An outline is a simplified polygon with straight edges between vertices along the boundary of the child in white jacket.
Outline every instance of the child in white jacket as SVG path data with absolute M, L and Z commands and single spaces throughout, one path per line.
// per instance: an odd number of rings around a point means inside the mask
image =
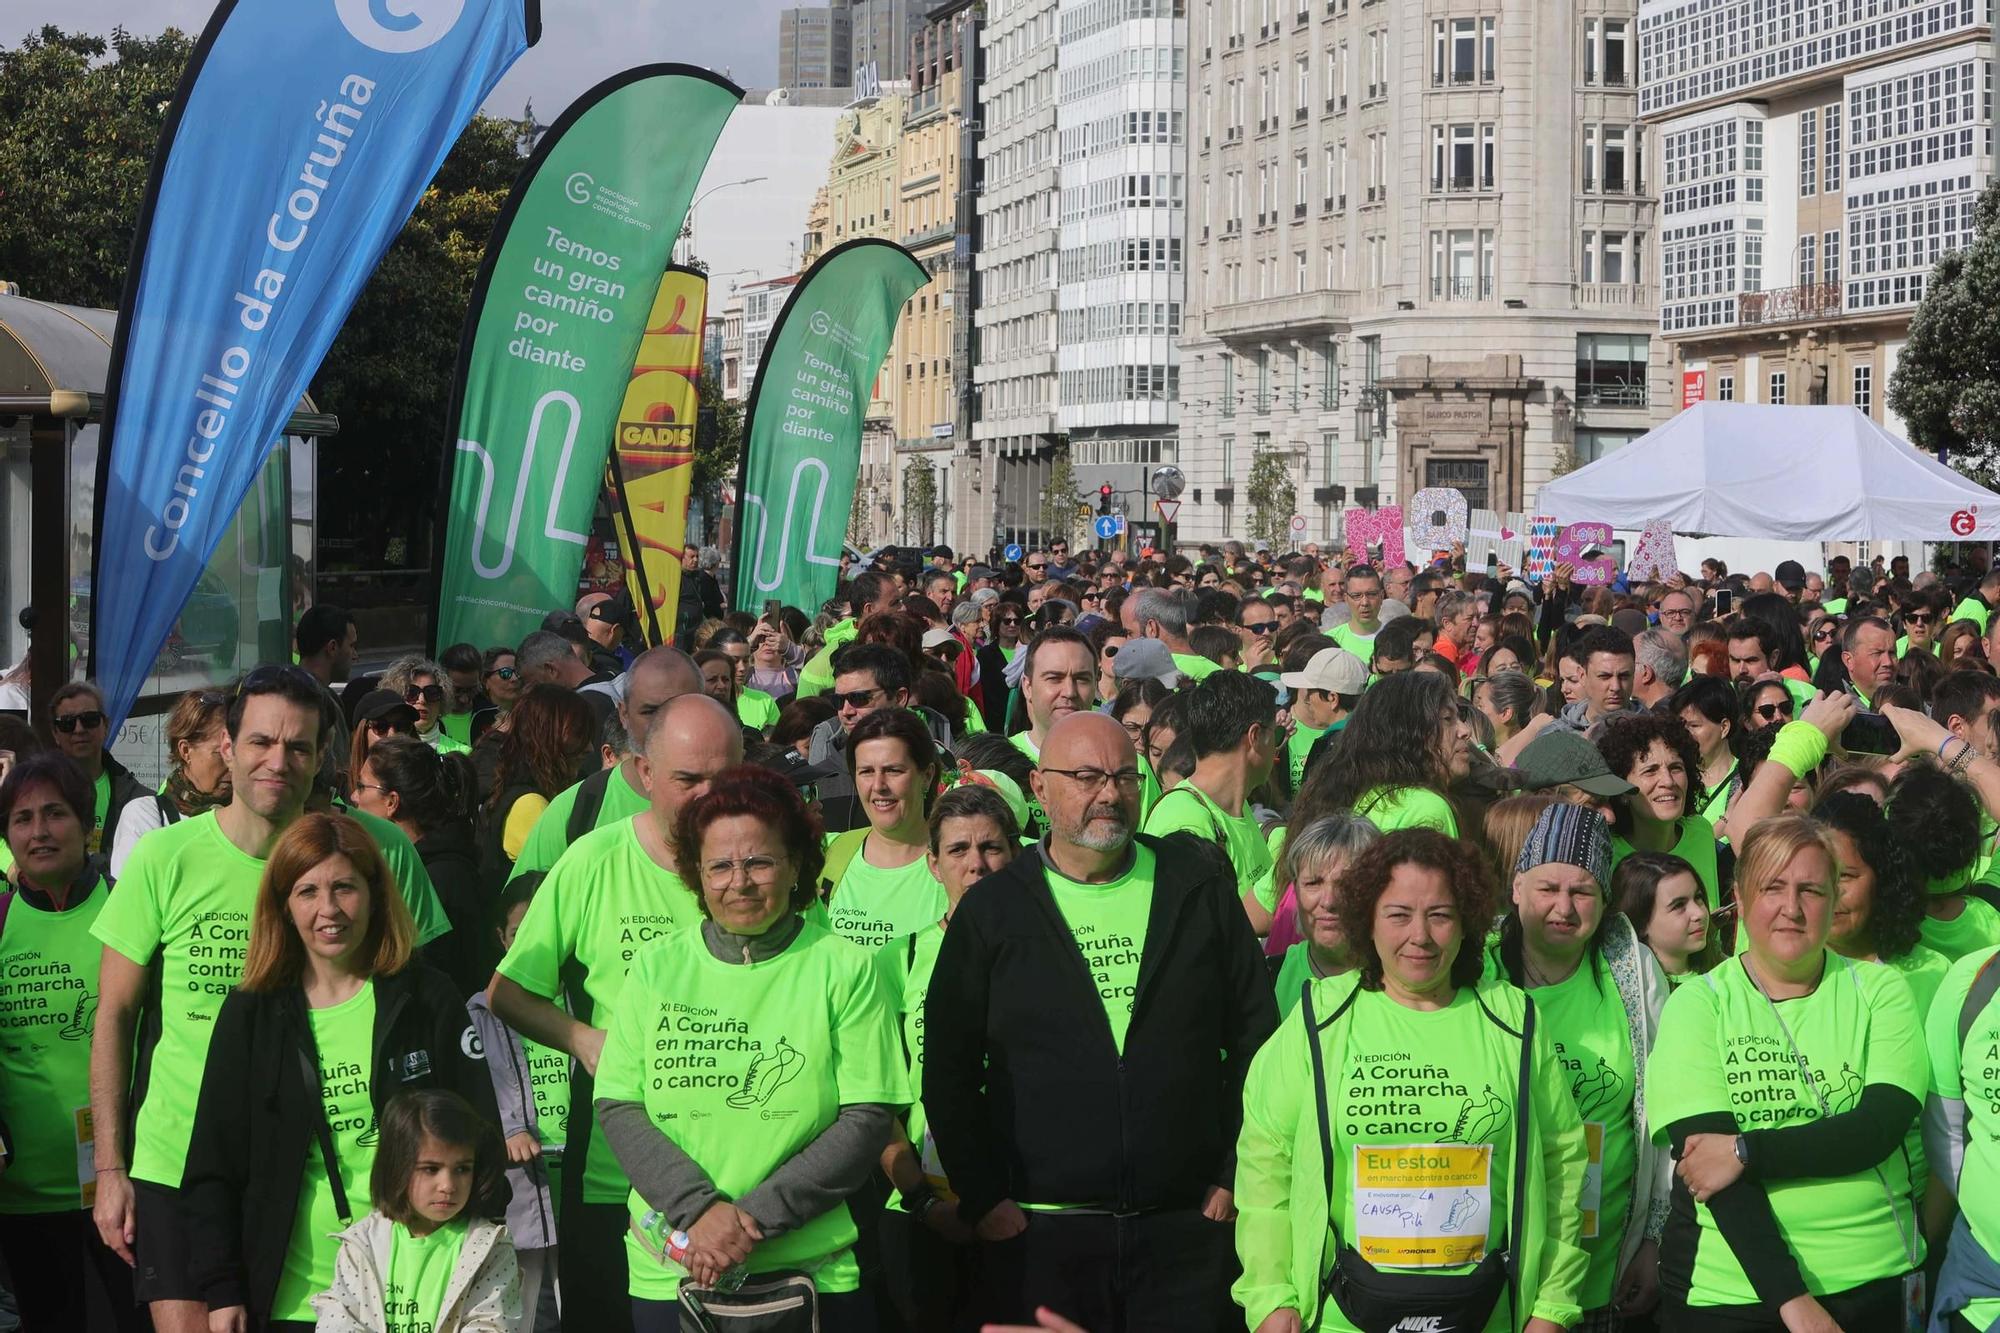
M 398 1095 L 384 1109 L 379 1122 L 380 1142 L 370 1179 L 373 1212 L 342 1232 L 332 1288 L 314 1297 L 318 1333 L 520 1333 L 523 1323 L 519 1275 L 513 1246 L 504 1224 L 506 1155 L 496 1132 L 456 1092 L 426 1091 Z

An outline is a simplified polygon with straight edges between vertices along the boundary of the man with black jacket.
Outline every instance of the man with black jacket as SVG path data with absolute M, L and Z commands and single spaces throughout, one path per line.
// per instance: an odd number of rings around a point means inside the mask
M 1275 1005 L 1231 868 L 1213 845 L 1183 834 L 1165 840 L 1138 835 L 1139 779 L 1133 745 L 1118 722 L 1095 713 L 1072 716 L 1051 727 L 1032 783 L 1052 829 L 1038 850 L 976 885 L 953 913 L 926 1004 L 923 1101 L 962 1218 L 986 1245 L 977 1317 L 1026 1324 L 1041 1305 L 1094 1329 L 1212 1330 L 1230 1317 L 1234 1153 L 1246 1066 L 1276 1024 Z

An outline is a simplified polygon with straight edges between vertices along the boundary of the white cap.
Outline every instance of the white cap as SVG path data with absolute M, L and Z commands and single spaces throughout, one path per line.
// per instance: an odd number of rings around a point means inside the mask
M 1368 667 L 1359 657 L 1341 648 L 1335 647 L 1322 650 L 1314 655 L 1300 672 L 1283 673 L 1279 678 L 1286 687 L 1296 690 L 1318 690 L 1340 695 L 1357 695 L 1363 692 L 1369 675 Z

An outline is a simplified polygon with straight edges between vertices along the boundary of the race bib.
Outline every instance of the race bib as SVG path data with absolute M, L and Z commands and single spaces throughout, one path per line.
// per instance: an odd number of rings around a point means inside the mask
M 1491 1145 L 1430 1144 L 1426 1145 L 1356 1146 L 1353 1173 L 1356 1249 L 1363 1258 L 1377 1267 L 1420 1268 L 1460 1266 L 1479 1262 L 1485 1254 L 1491 1215 L 1490 1177 Z
M 1584 1127 L 1588 1155 L 1586 1169 L 1579 1202 L 1582 1224 L 1581 1239 L 1590 1240 L 1598 1238 L 1602 1190 L 1604 1137 L 1605 1127 L 1603 1123 L 1586 1121 Z
M 83 1207 L 89 1208 L 94 1205 L 96 1185 L 96 1173 L 94 1165 L 94 1137 L 92 1115 L 89 1106 L 73 1109 L 72 1115 L 76 1157 L 76 1165 Z

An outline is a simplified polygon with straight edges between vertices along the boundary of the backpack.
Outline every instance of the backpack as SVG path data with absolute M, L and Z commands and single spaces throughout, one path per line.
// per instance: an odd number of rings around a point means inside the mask
M 819 886 L 819 897 L 822 902 L 829 902 L 833 892 L 856 856 L 860 852 L 870 828 L 864 827 L 845 831 L 836 835 L 827 845 Z
M 610 778 L 615 768 L 605 768 L 594 772 L 580 783 L 565 829 L 565 842 L 572 845 L 596 828 Z

